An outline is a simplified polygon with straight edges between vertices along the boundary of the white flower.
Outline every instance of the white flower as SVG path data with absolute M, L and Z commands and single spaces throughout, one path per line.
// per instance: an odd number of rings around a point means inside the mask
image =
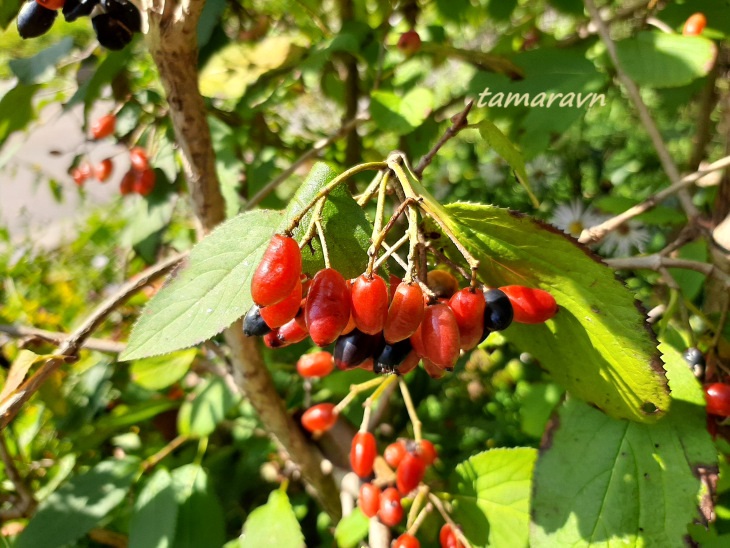
M 608 233 L 600 247 L 601 252 L 607 255 L 620 256 L 628 256 L 634 247 L 643 253 L 645 245 L 649 240 L 651 235 L 646 229 L 642 228 L 640 224 L 634 221 L 629 221 L 621 225 L 616 229 Z
M 528 181 L 536 188 L 547 187 L 561 175 L 562 169 L 560 162 L 557 158 L 544 155 L 539 155 L 525 165 L 528 176 Z
M 561 204 L 556 207 L 551 218 L 551 223 L 564 232 L 576 238 L 578 238 L 584 229 L 594 226 L 600 223 L 602 219 L 593 209 L 585 205 L 580 200 L 576 199 L 571 202 L 566 204 Z
M 506 177 L 504 166 L 504 164 L 501 164 L 496 160 L 485 162 L 480 162 L 478 169 L 481 178 L 487 187 L 495 187 L 500 185 L 505 181 Z

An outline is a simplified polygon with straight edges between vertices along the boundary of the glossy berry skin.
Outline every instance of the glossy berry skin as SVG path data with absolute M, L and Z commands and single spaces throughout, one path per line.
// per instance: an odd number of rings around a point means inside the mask
M 101 117 L 94 122 L 91 128 L 91 133 L 94 139 L 102 139 L 111 135 L 114 133 L 116 122 L 116 116 L 113 114 L 108 114 Z
M 396 485 L 401 494 L 406 495 L 416 488 L 423 478 L 426 468 L 426 463 L 421 457 L 413 453 L 407 452 L 399 464 L 396 471 Z
M 372 356 L 379 351 L 383 344 L 382 334 L 371 335 L 363 333 L 356 328 L 352 332 L 338 337 L 334 349 L 334 362 L 336 367 L 341 370 L 352 368 L 361 365 L 364 361 Z
M 396 469 L 407 453 L 406 445 L 402 441 L 397 441 L 387 446 L 383 454 L 384 459 L 391 468 Z
M 401 283 L 396 289 L 388 311 L 387 318 L 384 325 L 383 332 L 386 341 L 390 344 L 409 338 L 416 330 L 422 321 L 424 313 L 424 307 L 423 292 L 417 283 L 409 284 Z
M 332 354 L 325 351 L 321 351 L 302 355 L 296 363 L 297 371 L 303 378 L 320 378 L 326 376 L 332 372 L 334 368 L 334 362 Z
M 149 162 L 148 157 L 146 152 L 143 148 L 139 147 L 133 147 L 129 152 L 131 165 L 133 169 L 140 172 L 146 170 L 149 166 Z
M 124 49 L 133 39 L 133 32 L 121 21 L 110 13 L 101 13 L 92 16 L 92 23 L 97 39 L 102 46 L 110 50 L 116 51 Z
M 414 30 L 410 30 L 403 33 L 400 37 L 397 44 L 397 48 L 406 55 L 409 56 L 414 54 L 420 50 L 421 46 L 421 40 L 419 34 Z
M 388 527 L 394 527 L 402 521 L 403 515 L 403 510 L 400 498 L 402 497 L 396 488 L 390 487 L 383 491 L 380 498 L 380 507 L 377 515 L 381 522 Z
M 57 10 L 62 8 L 65 4 L 65 0 L 35 0 L 38 4 L 50 10 Z
M 412 351 L 412 344 L 408 338 L 393 344 L 386 344 L 378 355 L 374 358 L 374 372 L 379 374 L 382 373 L 390 373 L 399 372 L 399 366 Z
M 470 288 L 464 288 L 453 295 L 449 301 L 449 306 L 452 310 L 459 328 L 461 350 L 469 350 L 473 348 L 482 340 L 482 336 L 484 329 L 484 311 L 486 304 L 484 297 L 481 291 L 475 291 Z
M 131 170 L 126 172 L 122 179 L 120 183 L 120 193 L 125 196 L 134 192 L 134 187 L 137 176 L 137 173 Z
M 417 448 L 416 452 L 423 460 L 428 467 L 433 464 L 437 457 L 437 452 L 432 442 L 428 440 L 421 440 L 420 444 Z
M 696 36 L 700 35 L 706 26 L 707 22 L 705 15 L 702 13 L 695 13 L 689 17 L 684 24 L 682 34 L 685 36 Z
M 416 537 L 407 533 L 404 533 L 398 537 L 393 544 L 391 548 L 420 548 L 420 543 Z
M 372 433 L 368 432 L 357 432 L 354 437 L 352 442 L 350 454 L 350 463 L 353 471 L 361 478 L 367 478 L 373 473 L 373 466 L 377 452 L 377 448 L 376 441 Z
M 251 293 L 254 302 L 261 306 L 267 306 L 275 304 L 287 298 L 292 292 L 297 284 L 301 282 L 300 278 L 302 266 L 302 259 L 298 244 L 293 238 L 276 234 L 272 238 L 252 278 L 251 285 Z
M 426 308 L 420 329 L 425 356 L 435 364 L 447 368 L 453 367 L 460 354 L 460 343 L 459 328 L 453 312 L 449 306 L 441 303 L 436 303 Z
M 507 295 L 512 305 L 514 316 L 514 321 L 520 323 L 531 324 L 542 323 L 554 317 L 558 310 L 558 306 L 553 296 L 546 291 L 535 288 L 530 288 L 522 286 L 513 285 L 509 286 L 501 287 L 500 290 Z
M 321 403 L 311 407 L 304 412 L 301 418 L 301 423 L 304 428 L 310 432 L 323 432 L 329 430 L 336 423 L 338 415 L 334 413 L 334 404 L 328 403 Z
M 423 368 L 431 378 L 435 379 L 439 379 L 443 377 L 446 373 L 446 369 L 441 366 L 435 364 L 430 360 L 426 358 L 422 359 Z
M 416 368 L 421 359 L 415 351 L 416 350 L 412 350 L 400 364 L 397 368 L 397 374 L 401 375 L 401 376 L 405 375 L 411 371 Z
M 693 366 L 697 365 L 704 366 L 705 362 L 704 357 L 701 351 L 695 347 L 689 347 L 683 354 L 683 356 L 688 365 Z
M 261 315 L 261 310 L 259 306 L 254 304 L 248 311 L 245 316 L 243 322 L 243 331 L 246 336 L 263 336 L 270 332 L 271 328 L 267 325 Z
M 327 346 L 336 340 L 349 322 L 351 305 L 349 290 L 347 283 L 341 274 L 332 268 L 320 270 L 314 277 L 309 291 L 305 308 L 305 321 L 312 339 L 315 344 L 321 347 Z
M 451 525 L 447 523 L 442 526 L 440 531 L 439 538 L 441 548 L 463 548 L 463 544 L 459 541 Z
M 299 311 L 302 298 L 302 285 L 298 279 L 290 295 L 283 300 L 272 305 L 266 306 L 261 308 L 261 316 L 270 328 L 274 328 L 282 326 L 291 320 L 293 320 Z
M 705 407 L 708 414 L 726 417 L 730 417 L 730 384 L 718 383 L 712 383 L 704 387 L 704 395 L 707 406 Z
M 362 512 L 366 517 L 371 518 L 377 515 L 380 508 L 381 490 L 380 488 L 370 483 L 365 483 L 360 486 L 358 504 Z
M 100 182 L 106 182 L 109 178 L 113 170 L 113 161 L 108 158 L 103 160 L 95 166 L 94 171 L 95 178 Z
M 134 184 L 134 191 L 143 196 L 149 195 L 154 189 L 156 178 L 154 170 L 149 168 L 141 172 L 138 172 Z
M 370 279 L 364 274 L 356 279 L 351 288 L 351 313 L 357 328 L 364 333 L 373 335 L 382 331 L 388 315 L 388 289 L 384 280 L 379 275 L 374 275 Z
M 265 345 L 269 348 L 276 349 L 284 346 L 280 340 L 278 336 L 279 328 L 275 328 L 263 336 L 263 341 Z
M 92 175 L 92 168 L 87 162 L 82 163 L 73 170 L 72 170 L 71 174 L 74 181 L 78 186 L 82 186 Z
M 442 270 L 432 270 L 427 273 L 427 285 L 438 299 L 443 298 L 449 299 L 455 293 L 459 290 L 458 280 L 449 272 Z
M 298 343 L 304 340 L 308 337 L 308 332 L 304 326 L 295 318 L 278 328 L 277 333 L 277 338 L 280 342 L 279 347 L 283 347 Z
M 511 301 L 502 289 L 489 289 L 483 293 L 486 304 L 484 315 L 484 330 L 485 334 L 495 331 L 500 331 L 506 329 L 512 323 L 514 316 L 514 311 Z
M 57 11 L 45 8 L 33 0 L 29 0 L 21 8 L 16 21 L 17 28 L 20 36 L 24 39 L 39 37 L 49 31 L 53 24 L 57 16 Z
M 62 12 L 66 22 L 72 22 L 76 20 L 80 17 L 89 16 L 95 7 L 99 4 L 99 0 L 66 0 L 63 6 Z

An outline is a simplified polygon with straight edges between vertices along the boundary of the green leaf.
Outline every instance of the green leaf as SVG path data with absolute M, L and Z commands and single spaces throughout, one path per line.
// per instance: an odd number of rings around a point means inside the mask
M 677 224 L 682 224 L 686 222 L 686 216 L 679 211 L 673 208 L 661 205 L 658 205 L 650 210 L 635 217 L 636 220 L 643 223 L 656 225 Z M 604 212 L 616 215 L 623 212 L 640 203 L 640 200 L 616 196 L 603 196 L 593 201 L 592 205 Z
M 0 100 L 0 111 L 2 115 L 0 118 L 0 148 L 4 144 L 7 138 L 14 132 L 25 128 L 32 119 L 34 114 L 33 101 L 35 93 L 40 89 L 40 85 L 24 85 L 20 83 L 5 93 Z
M 39 53 L 32 57 L 23 59 L 13 59 L 7 62 L 9 67 L 18 79 L 21 84 L 26 85 L 40 84 L 48 82 L 56 76 L 56 67 L 62 58 L 69 54 L 73 47 L 73 38 L 67 37 L 59 42 L 43 50 Z
M 485 451 L 470 458 L 456 467 L 451 478 L 453 511 L 452 516 L 456 522 L 462 526 L 464 534 L 474 547 L 489 546 L 507 546 L 512 547 L 527 546 L 528 535 L 531 481 L 532 472 L 537 455 L 537 451 L 531 448 L 510 448 Z
M 258 548 L 266 546 L 278 546 L 290 548 L 305 547 L 304 538 L 299 524 L 285 492 L 280 490 L 274 490 L 270 495 L 267 503 L 254 510 L 246 521 L 240 541 L 241 548 Z
M 132 48 L 125 48 L 123 51 L 109 51 L 93 69 L 91 78 L 82 83 L 68 102 L 64 105 L 64 109 L 68 110 L 72 107 L 80 103 L 84 104 L 85 115 L 88 115 L 89 111 L 101 94 L 103 88 L 111 82 L 121 70 L 123 70 L 129 63 L 132 53 Z
M 651 425 L 614 420 L 577 400 L 569 400 L 560 411 L 556 430 L 545 445 L 536 466 L 533 493 L 533 523 L 530 546 L 541 547 L 588 545 L 683 547 L 688 524 L 698 517 L 698 503 L 705 490 L 697 471 L 698 467 L 713 469 L 716 465 L 717 454 L 706 428 L 702 389 L 679 353 L 666 345 L 662 346 L 673 399 L 671 409 L 663 420 Z
M 692 271 L 687 269 L 669 268 L 669 273 L 676 282 L 680 289 L 683 298 L 689 301 L 693 301 L 700 293 L 704 287 L 706 279 L 706 275 L 700 272 Z M 700 240 L 686 244 L 677 251 L 678 258 L 702 262 L 707 262 L 708 258 L 708 251 L 706 242 L 702 240 Z
M 54 548 L 72 543 L 84 535 L 112 512 L 125 498 L 138 469 L 139 460 L 131 458 L 102 461 L 88 471 L 80 473 L 63 485 L 40 504 L 39 508 L 15 544 L 17 548 L 36 548 L 42 546 L 46 548 Z
M 480 279 L 492 286 L 515 284 L 544 289 L 554 296 L 560 308 L 556 316 L 544 324 L 530 325 L 514 323 L 502 334 L 520 349 L 534 355 L 554 378 L 574 395 L 591 403 L 614 417 L 643 421 L 655 421 L 667 411 L 669 401 L 664 374 L 653 337 L 647 329 L 644 316 L 636 307 L 633 295 L 597 257 L 558 230 L 525 216 L 492 206 L 459 203 L 448 205 L 442 213 L 460 240 L 480 262 L 479 271 Z M 434 209 L 439 205 L 429 201 Z
M 399 135 L 404 135 L 410 133 L 424 122 L 430 114 L 433 106 L 433 95 L 430 90 L 423 88 L 414 88 L 402 98 L 392 92 L 379 90 L 374 92 L 371 97 L 370 113 L 378 128 L 384 131 L 392 131 Z
M 177 521 L 178 505 L 170 474 L 164 469 L 158 469 L 147 482 L 139 494 L 135 503 L 129 529 L 129 547 L 134 548 L 167 548 L 173 545 Z
M 194 391 L 192 399 L 187 401 L 181 406 L 178 418 L 178 429 L 181 435 L 193 437 L 204 437 L 213 433 L 219 422 L 223 420 L 227 412 L 235 406 L 238 398 L 231 392 L 222 378 L 218 377 L 212 377 L 202 382 Z
M 29 369 L 36 363 L 47 360 L 49 356 L 42 356 L 26 349 L 21 350 L 13 361 L 8 372 L 0 394 L 0 404 L 22 384 Z
M 281 219 L 280 215 L 272 211 L 258 210 L 240 215 L 222 224 L 192 249 L 187 266 L 171 275 L 171 281 L 156 294 L 146 307 L 133 329 L 127 347 L 120 357 L 121 360 L 137 359 L 166 353 L 195 345 L 216 335 L 244 314 L 252 304 L 250 293 L 250 283 L 252 275 Z
M 360 545 L 360 543 L 368 535 L 369 527 L 369 519 L 361 511 L 359 507 L 348 515 L 342 518 L 337 524 L 334 534 L 338 548 L 354 548 Z
M 617 42 L 616 47 L 620 63 L 625 71 L 638 85 L 658 88 L 677 87 L 689 84 L 695 79 L 706 75 L 713 66 L 718 51 L 713 41 L 706 38 L 694 36 L 686 36 L 655 31 L 644 31 L 631 38 Z
M 130 373 L 132 381 L 145 388 L 151 390 L 159 390 L 170 386 L 182 378 L 188 371 L 197 353 L 197 349 L 190 349 L 174 353 L 136 361 L 131 364 Z
M 225 526 L 223 513 L 220 503 L 214 494 L 209 484 L 207 475 L 203 468 L 195 464 L 188 464 L 172 471 L 172 482 L 178 505 L 177 522 L 174 541 L 171 545 L 177 548 L 194 548 L 222 546 L 225 541 Z
M 0 5 L 0 29 L 6 29 L 10 23 L 14 20 L 22 5 L 24 0 L 4 0 Z

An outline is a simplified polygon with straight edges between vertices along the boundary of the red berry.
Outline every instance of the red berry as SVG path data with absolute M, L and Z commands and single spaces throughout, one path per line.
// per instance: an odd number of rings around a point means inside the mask
M 373 275 L 370 279 L 364 274 L 356 279 L 351 290 L 351 299 L 352 305 L 351 312 L 357 328 L 367 334 L 375 334 L 382 331 L 388 314 L 388 289 L 383 279 L 377 275 Z
M 444 376 L 447 371 L 442 367 L 433 363 L 432 361 L 426 358 L 422 358 L 422 362 L 424 369 L 431 378 L 438 379 Z
M 398 41 L 397 48 L 406 55 L 410 56 L 419 51 L 421 47 L 421 40 L 419 34 L 414 30 L 409 30 L 401 35 Z
M 113 114 L 108 114 L 95 121 L 91 128 L 91 133 L 94 139 L 102 139 L 114 133 L 116 121 L 116 116 Z
M 302 298 L 302 286 L 301 281 L 297 280 L 294 287 L 289 296 L 282 300 L 274 304 L 267 306 L 261 308 L 261 316 L 269 327 L 274 328 L 282 326 L 291 320 L 293 320 L 299 311 Z
M 125 196 L 134 192 L 134 187 L 137 176 L 135 172 L 130 170 L 125 174 L 120 183 L 120 193 Z
M 402 283 L 396 289 L 391 303 L 389 309 L 383 332 L 386 342 L 393 343 L 410 337 L 416 330 L 422 321 L 424 313 L 424 309 L 423 292 L 417 283 L 408 284 Z
M 352 442 L 350 454 L 350 461 L 352 469 L 359 477 L 366 478 L 372 474 L 375 458 L 377 451 L 376 441 L 373 435 L 369 432 L 359 432 L 355 434 Z
M 384 459 L 392 469 L 396 469 L 399 465 L 405 455 L 407 452 L 404 442 L 398 441 L 387 446 L 383 454 Z
M 302 355 L 297 362 L 296 366 L 298 372 L 301 376 L 306 378 L 319 377 L 323 377 L 331 373 L 334 368 L 334 362 L 332 354 L 325 351 L 321 351 Z
M 251 293 L 254 302 L 261 306 L 268 306 L 279 302 L 287 298 L 300 280 L 302 265 L 301 253 L 298 245 L 293 238 L 276 234 L 272 238 L 252 278 L 251 285 Z
M 514 322 L 530 324 L 542 323 L 552 318 L 558 312 L 558 306 L 553 296 L 546 291 L 540 289 L 524 287 L 524 286 L 513 285 L 499 288 L 507 295 L 511 303 L 514 313 Z
M 707 22 L 705 15 L 702 13 L 693 13 L 686 21 L 683 28 L 682 34 L 686 36 L 697 36 L 701 34 L 705 27 Z
M 407 452 L 397 467 L 396 476 L 396 485 L 401 494 L 406 495 L 416 488 L 423 478 L 426 468 L 426 464 L 420 456 Z
M 459 540 L 450 524 L 446 523 L 442 527 L 440 531 L 439 538 L 441 548 L 463 548 L 463 544 Z
M 302 427 L 311 432 L 321 432 L 329 430 L 336 423 L 338 415 L 334 412 L 334 404 L 328 403 L 321 403 L 311 407 L 304 412 L 301 418 Z
M 154 170 L 149 168 L 141 172 L 136 172 L 136 176 L 134 184 L 134 191 L 143 196 L 147 196 L 153 191 L 156 180 L 156 176 Z
M 454 314 L 459 329 L 461 350 L 469 350 L 473 348 L 479 343 L 482 338 L 484 327 L 484 311 L 486 304 L 482 291 L 475 291 L 470 288 L 466 288 L 457 292 L 453 295 L 448 303 Z
M 71 174 L 74 181 L 78 186 L 83 186 L 87 179 L 91 178 L 92 170 L 90 164 L 84 162 L 72 170 Z
M 421 440 L 420 444 L 417 449 L 417 453 L 423 460 L 428 467 L 436 460 L 437 456 L 437 452 L 432 442 L 428 440 Z
M 305 321 L 312 339 L 315 344 L 321 347 L 329 345 L 336 340 L 346 326 L 350 318 L 351 303 L 349 289 L 345 280 L 341 274 L 332 268 L 327 268 L 317 273 L 312 281 L 305 308 Z
M 406 357 L 400 365 L 397 370 L 399 375 L 404 376 L 412 370 L 416 368 L 421 358 L 420 358 L 415 350 L 411 350 L 411 352 Z
M 148 157 L 146 152 L 143 148 L 139 147 L 133 147 L 129 152 L 132 169 L 136 170 L 141 172 L 149 168 L 149 162 Z
M 94 169 L 94 174 L 96 179 L 100 182 L 106 182 L 110 176 L 113 169 L 113 161 L 108 158 L 101 161 Z
M 288 346 L 302 341 L 307 338 L 308 332 L 304 326 L 296 318 L 291 320 L 279 328 L 277 336 L 280 342 L 280 347 Z
M 726 417 L 730 417 L 730 384 L 718 383 L 715 383 L 704 386 L 704 394 L 707 406 L 706 410 L 708 414 Z
M 397 538 L 391 548 L 420 548 L 420 543 L 417 538 L 407 533 L 404 533 Z
M 437 365 L 448 368 L 453 367 L 459 356 L 460 347 L 459 328 L 452 310 L 446 304 L 437 303 L 426 307 L 422 324 L 420 329 L 425 357 Z
M 403 517 L 403 510 L 400 498 L 400 494 L 396 488 L 391 487 L 383 491 L 380 498 L 380 507 L 378 513 L 378 517 L 383 524 L 389 527 L 394 527 L 400 523 Z
M 449 272 L 442 270 L 432 270 L 427 273 L 427 285 L 437 298 L 444 298 L 448 299 L 459 290 L 458 280 Z
M 37 3 L 47 9 L 52 10 L 57 10 L 62 8 L 65 4 L 65 0 L 36 0 Z
M 398 287 L 402 282 L 402 280 L 394 274 L 390 273 L 389 276 L 388 290 L 389 298 L 389 302 L 392 302 L 395 292 Z
M 364 483 L 360 488 L 358 503 L 362 512 L 366 517 L 371 518 L 377 514 L 380 508 L 381 490 L 380 488 L 370 483 Z
M 369 358 L 372 359 L 373 355 L 379 352 L 383 345 L 382 334 L 370 335 L 366 334 L 355 328 L 351 333 L 339 336 L 336 341 L 334 351 L 334 361 L 335 365 L 338 369 L 343 370 L 359 366 Z
M 279 333 L 279 328 L 275 328 L 264 334 L 263 339 L 264 344 L 269 348 L 275 349 L 284 346 L 278 337 Z

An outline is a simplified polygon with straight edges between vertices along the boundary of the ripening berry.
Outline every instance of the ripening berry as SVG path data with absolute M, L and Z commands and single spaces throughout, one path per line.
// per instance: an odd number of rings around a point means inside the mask
M 448 299 L 459 290 L 459 284 L 455 277 L 449 272 L 442 270 L 432 270 L 427 273 L 427 285 L 437 298 L 444 298 Z
M 357 432 L 354 437 L 351 446 L 350 457 L 350 461 L 352 469 L 360 478 L 368 478 L 372 473 L 377 450 L 376 441 L 372 433 L 368 432 Z
M 300 280 L 302 265 L 301 252 L 297 243 L 293 238 L 276 234 L 272 238 L 252 278 L 251 285 L 251 293 L 254 302 L 261 306 L 269 306 L 287 298 Z
M 411 371 L 416 368 L 421 358 L 418 355 L 416 351 L 412 349 L 410 353 L 406 357 L 400 364 L 397 368 L 397 373 L 402 376 L 405 375 Z
M 334 412 L 335 404 L 327 403 L 321 403 L 311 407 L 304 412 L 301 418 L 301 423 L 304 428 L 310 432 L 323 432 L 329 430 L 336 423 L 338 415 Z
M 447 523 L 443 525 L 440 531 L 439 538 L 441 548 L 463 548 L 463 544 L 459 540 L 450 524 Z
M 269 333 L 271 329 L 264 320 L 261 315 L 261 310 L 259 306 L 254 304 L 247 312 L 243 321 L 243 331 L 246 336 L 263 336 Z
M 490 332 L 503 330 L 511 325 L 514 315 L 513 307 L 509 298 L 501 289 L 490 289 L 484 292 L 484 297 L 486 305 L 484 313 L 484 331 L 482 340 L 487 337 Z
M 387 316 L 383 331 L 386 342 L 393 343 L 409 338 L 416 330 L 423 319 L 424 309 L 423 293 L 418 283 L 407 284 L 401 283 L 395 291 Z
M 688 18 L 684 24 L 682 34 L 686 36 L 696 36 L 700 35 L 706 26 L 707 22 L 706 18 L 704 14 L 699 12 L 695 13 Z
M 388 288 L 389 302 L 392 302 L 395 292 L 399 286 L 402 282 L 401 278 L 391 273 L 390 272 L 389 277 Z
M 91 133 L 94 139 L 102 139 L 113 134 L 115 129 L 116 117 L 114 114 L 107 114 L 95 121 L 91 128 Z
M 449 306 L 441 303 L 437 303 L 426 307 L 420 330 L 425 357 L 437 365 L 447 368 L 453 367 L 459 356 L 460 348 L 459 328 L 453 312 Z
M 325 351 L 321 351 L 302 355 L 297 362 L 296 366 L 299 374 L 305 378 L 320 378 L 326 376 L 331 373 L 334 368 L 334 362 L 332 354 Z
M 410 30 L 403 33 L 400 37 L 397 44 L 397 48 L 406 55 L 409 56 L 414 54 L 420 50 L 421 46 L 421 40 L 419 34 L 414 30 Z
M 401 498 L 400 494 L 396 488 L 390 487 L 383 491 L 380 498 L 380 507 L 377 515 L 382 523 L 389 527 L 394 527 L 400 523 L 403 517 L 403 509 L 401 503 Z
M 398 537 L 393 544 L 391 548 L 420 548 L 420 543 L 416 537 L 407 533 L 404 533 Z
M 366 359 L 370 358 L 382 348 L 383 344 L 382 334 L 371 335 L 363 333 L 356 328 L 353 331 L 345 335 L 339 336 L 336 341 L 334 351 L 334 362 L 336 367 L 341 370 L 352 368 L 361 365 Z
M 113 170 L 113 161 L 109 158 L 103 160 L 98 164 L 94 168 L 94 175 L 97 180 L 102 183 L 107 181 L 111 174 Z
M 302 286 L 301 281 L 297 280 L 294 287 L 289 296 L 282 300 L 274 304 L 267 306 L 261 308 L 261 316 L 270 328 L 274 328 L 282 326 L 291 320 L 293 320 L 299 311 L 302 298 Z
M 57 10 L 62 8 L 65 4 L 65 0 L 36 0 L 37 3 L 47 9 L 52 10 Z
M 86 162 L 84 162 L 72 170 L 71 174 L 74 181 L 78 186 L 82 186 L 91 176 L 92 172 L 91 166 Z
M 308 332 L 301 321 L 300 323 L 296 318 L 286 323 L 277 330 L 277 337 L 280 342 L 280 347 L 288 346 L 302 341 L 308 337 Z
M 465 288 L 455 293 L 451 298 L 449 302 L 449 306 L 453 311 L 459 329 L 461 350 L 469 350 L 473 348 L 482 340 L 482 336 L 484 329 L 484 311 L 486 304 L 484 297 L 481 291 L 475 291 L 470 288 Z
M 377 514 L 380 508 L 381 490 L 380 488 L 370 483 L 364 483 L 360 488 L 358 504 L 362 512 L 366 517 L 371 518 Z
M 542 323 L 554 317 L 558 310 L 558 306 L 553 296 L 546 291 L 535 288 L 530 288 L 522 286 L 513 285 L 509 286 L 501 287 L 500 290 L 507 295 L 514 311 L 514 322 L 530 324 Z
M 405 495 L 409 493 L 418 486 L 423 478 L 426 468 L 425 461 L 419 456 L 413 453 L 407 452 L 399 464 L 396 471 L 396 485 L 401 494 Z
M 431 378 L 435 379 L 439 379 L 443 377 L 446 373 L 446 369 L 440 366 L 435 364 L 430 360 L 426 358 L 422 358 L 422 363 L 424 369 Z
M 284 346 L 280 340 L 278 334 L 279 336 L 279 328 L 274 328 L 263 336 L 263 341 L 265 345 L 269 348 L 275 349 Z
M 399 440 L 387 446 L 383 454 L 384 459 L 391 468 L 396 469 L 407 452 L 405 443 Z
M 141 172 L 149 168 L 149 162 L 148 157 L 146 152 L 143 148 L 139 147 L 133 147 L 129 152 L 132 169 L 136 170 Z
M 370 278 L 363 274 L 354 281 L 351 290 L 351 312 L 357 328 L 361 331 L 368 334 L 375 334 L 382 331 L 388 314 L 388 289 L 383 279 L 379 275 L 374 275 Z
M 420 443 L 416 450 L 417 454 L 421 457 L 427 466 L 430 466 L 436 460 L 437 456 L 437 452 L 432 442 L 424 439 Z
M 389 373 L 400 372 L 399 366 L 412 351 L 412 344 L 408 338 L 393 344 L 386 344 L 378 355 L 374 358 L 374 372 L 379 374 L 382 373 Z
M 130 169 L 123 177 L 120 183 L 120 193 L 125 196 L 134 192 L 134 187 L 137 176 L 137 173 Z
M 730 417 L 730 385 L 722 383 L 712 383 L 704 387 L 704 395 L 706 403 L 706 410 L 708 414 L 726 417 Z
M 336 340 L 348 323 L 350 318 L 351 303 L 348 285 L 342 275 L 331 267 L 320 271 L 315 276 L 309 291 L 305 308 L 305 321 L 312 339 L 315 344 L 321 347 L 327 346 Z
M 141 172 L 136 172 L 137 175 L 134 182 L 134 191 L 143 196 L 147 196 L 154 190 L 156 179 L 156 175 L 153 169 L 149 168 Z

